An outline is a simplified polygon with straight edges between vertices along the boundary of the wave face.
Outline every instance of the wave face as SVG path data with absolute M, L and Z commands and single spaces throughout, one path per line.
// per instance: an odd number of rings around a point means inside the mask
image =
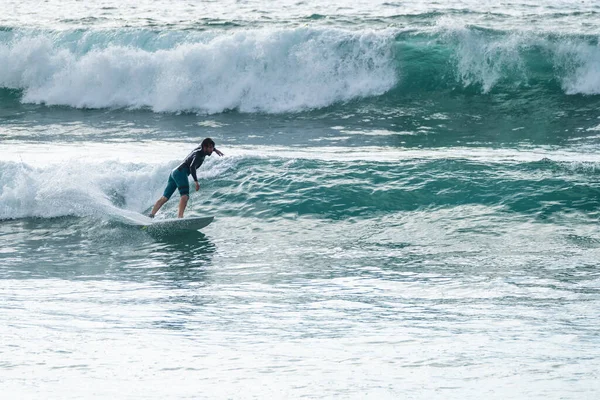
M 147 108 L 157 112 L 183 112 L 218 113 L 226 111 L 273 113 L 295 112 L 326 107 L 355 100 L 379 99 L 394 105 L 405 93 L 462 92 L 478 95 L 509 93 L 516 96 L 527 96 L 540 90 L 561 95 L 600 95 L 600 48 L 597 37 L 556 35 L 493 31 L 462 26 L 441 19 L 431 32 L 408 32 L 391 29 L 354 31 L 326 28 L 301 28 L 198 32 L 127 30 L 30 31 L 11 29 L 0 31 L 0 87 L 17 91 L 9 94 L 19 96 L 21 102 L 84 108 Z

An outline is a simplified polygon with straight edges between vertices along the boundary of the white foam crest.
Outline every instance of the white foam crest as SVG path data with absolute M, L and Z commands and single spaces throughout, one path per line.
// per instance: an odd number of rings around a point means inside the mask
M 142 162 L 124 162 L 107 154 L 97 153 L 102 159 L 91 159 L 87 157 L 71 157 L 67 154 L 62 154 L 62 161 L 46 162 L 36 156 L 40 154 L 34 149 L 33 153 L 25 154 L 21 161 L 5 160 L 0 161 L 0 220 L 33 217 L 49 218 L 69 215 L 78 216 L 109 217 L 143 212 L 159 198 L 165 187 L 170 172 L 181 160 Z M 209 180 L 216 179 L 230 169 L 235 168 L 240 159 L 235 157 L 227 157 L 217 160 L 213 157 L 206 159 L 197 175 L 202 184 Z M 55 156 L 60 153 L 50 150 Z
M 170 49 L 150 51 L 131 46 L 103 45 L 86 52 L 64 48 L 44 36 L 21 37 L 0 46 L 0 63 L 8 67 L 0 70 L 0 86 L 24 90 L 23 101 L 85 108 L 148 107 L 158 112 L 194 111 L 213 113 L 235 108 L 243 112 L 287 112 L 322 107 L 356 98 L 382 94 L 396 85 L 397 73 L 393 57 L 393 31 L 370 31 L 350 32 L 341 30 L 298 28 L 275 30 L 248 30 L 208 35 L 203 42 L 181 43 Z
M 83 216 L 101 216 L 107 214 L 115 214 L 119 212 L 119 206 L 140 212 L 152 202 L 166 181 L 170 165 L 148 165 L 120 164 L 112 162 L 99 163 L 92 166 L 76 160 L 71 160 L 64 163 L 38 168 L 23 163 L 7 162 L 0 162 L 0 219 L 9 219 L 29 217 L 55 217 L 68 215 Z
M 68 50 L 60 49 L 55 49 L 50 39 L 43 37 L 27 37 L 19 40 L 14 44 L 6 44 L 0 43 L 0 64 L 4 66 L 0 70 L 0 86 L 12 89 L 24 89 L 36 87 L 44 87 L 52 77 L 69 66 L 70 61 L 72 57 Z
M 562 87 L 566 94 L 576 94 L 595 95 L 600 94 L 600 44 L 593 45 L 586 42 L 580 42 L 568 41 L 559 44 L 555 52 L 555 63 L 558 69 L 563 70 Z
M 487 93 L 501 80 L 505 78 L 510 74 L 514 77 L 520 77 L 523 81 L 527 81 L 527 74 L 522 55 L 524 49 L 534 44 L 535 40 L 531 36 L 523 34 L 513 34 L 494 38 L 479 31 L 468 28 L 459 21 L 442 17 L 437 23 L 437 28 L 444 37 L 456 42 L 455 60 L 457 65 L 457 78 L 464 86 L 481 85 L 483 93 Z
M 529 50 L 538 48 L 542 57 L 548 56 L 547 60 L 536 60 L 551 63 L 566 94 L 580 94 L 593 95 L 600 94 L 600 45 L 597 40 L 593 43 L 583 38 L 572 39 L 561 37 L 556 39 L 536 35 L 530 32 L 517 32 L 506 35 L 495 35 L 468 27 L 458 19 L 440 18 L 437 22 L 436 30 L 446 39 L 456 44 L 455 58 L 457 67 L 457 78 L 464 86 L 481 85 L 483 93 L 487 93 L 502 80 L 510 77 L 514 84 L 526 83 L 529 78 L 525 58 Z

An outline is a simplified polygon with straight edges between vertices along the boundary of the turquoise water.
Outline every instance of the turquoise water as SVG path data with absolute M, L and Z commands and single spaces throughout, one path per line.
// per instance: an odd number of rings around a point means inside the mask
M 600 237 L 598 230 L 600 87 L 599 6 L 592 2 L 552 1 L 544 5 L 522 0 L 489 5 L 474 1 L 420 2 L 196 2 L 51 2 L 40 3 L 6 2 L 0 21 L 0 331 L 0 391 L 8 398 L 283 398 L 596 399 L 600 393 L 599 375 Z M 226 157 L 211 156 L 198 171 L 201 190 L 192 194 L 186 215 L 215 215 L 215 221 L 200 232 L 154 236 L 122 222 L 124 214 L 145 212 L 162 193 L 169 173 L 204 137 L 212 137 Z M 176 216 L 177 194 L 156 218 Z

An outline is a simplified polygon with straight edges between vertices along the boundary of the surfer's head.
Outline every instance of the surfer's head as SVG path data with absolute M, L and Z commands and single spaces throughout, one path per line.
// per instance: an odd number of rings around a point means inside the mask
M 210 138 L 206 138 L 202 141 L 201 145 L 202 149 L 205 154 L 210 156 L 212 153 L 214 149 L 215 145 L 214 141 Z

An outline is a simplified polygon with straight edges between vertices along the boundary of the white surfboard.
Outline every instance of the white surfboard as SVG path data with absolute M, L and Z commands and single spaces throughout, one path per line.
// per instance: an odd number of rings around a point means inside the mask
M 154 220 L 148 225 L 144 226 L 150 231 L 164 232 L 177 231 L 193 231 L 201 229 L 209 225 L 214 219 L 214 217 L 199 217 L 177 218 Z
M 130 225 L 138 226 L 149 231 L 160 232 L 190 231 L 202 229 L 210 224 L 214 219 L 214 217 L 198 217 L 180 218 L 158 219 L 154 219 L 138 214 L 129 214 L 127 215 L 121 215 L 119 219 Z

